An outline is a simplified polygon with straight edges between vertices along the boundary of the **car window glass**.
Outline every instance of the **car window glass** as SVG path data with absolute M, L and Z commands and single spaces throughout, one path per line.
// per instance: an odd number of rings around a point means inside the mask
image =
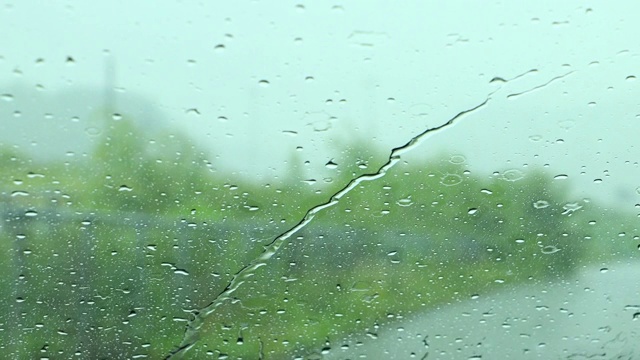
M 4 35 L 0 52 L 0 221 L 2 312 L 0 316 L 0 350 L 10 358 L 97 358 L 332 359 L 631 358 L 638 353 L 638 270 L 640 187 L 636 138 L 640 124 L 637 32 L 633 2 L 615 1 L 607 7 L 575 1 L 526 4 L 448 2 L 444 4 L 369 2 L 334 3 L 241 1 L 222 5 L 189 1 L 149 5 L 117 1 L 39 3 L 27 1 L 2 4 L 0 26 Z

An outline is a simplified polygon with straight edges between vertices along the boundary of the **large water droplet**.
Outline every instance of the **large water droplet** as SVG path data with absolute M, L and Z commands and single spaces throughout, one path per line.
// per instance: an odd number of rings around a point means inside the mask
M 525 174 L 521 171 L 516 169 L 510 169 L 512 170 L 508 170 L 503 173 L 501 178 L 506 181 L 510 181 L 512 182 L 517 181 L 523 178 Z
M 449 160 L 450 163 L 455 164 L 462 164 L 466 162 L 466 160 L 465 156 L 461 155 L 452 155 Z
M 565 119 L 558 121 L 559 128 L 560 127 L 564 129 L 567 130 L 575 126 L 575 120 L 571 119 Z
M 533 203 L 533 207 L 537 209 L 541 209 L 549 207 L 549 202 L 548 202 L 544 200 L 539 200 Z
M 552 254 L 560 251 L 562 250 L 557 247 L 552 245 L 545 245 L 547 246 L 542 246 L 541 251 L 544 254 Z
M 401 199 L 397 200 L 396 203 L 398 205 L 404 207 L 412 206 L 413 202 L 410 195 L 408 197 Z
M 565 203 L 567 204 L 563 205 L 563 209 L 566 210 L 561 213 L 564 215 L 570 215 L 574 212 L 582 208 L 583 206 L 578 203 Z
M 86 133 L 90 136 L 96 136 L 100 134 L 101 132 L 101 130 L 97 127 L 93 127 L 93 126 L 91 127 L 87 127 L 85 130 Z
M 427 116 L 431 113 L 432 109 L 431 105 L 425 104 L 416 104 L 410 107 L 410 111 L 411 115 L 418 117 L 422 117 Z
M 331 160 L 324 165 L 329 169 L 336 169 L 338 165 L 334 162 L 332 161 L 334 160 Z
M 440 183 L 443 185 L 448 186 L 452 186 L 460 184 L 463 180 L 461 176 L 456 174 L 445 174 L 441 179 Z

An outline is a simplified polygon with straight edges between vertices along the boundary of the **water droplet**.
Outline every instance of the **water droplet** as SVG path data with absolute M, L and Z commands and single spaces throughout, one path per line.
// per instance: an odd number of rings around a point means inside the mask
M 461 176 L 456 174 L 446 174 L 441 178 L 440 182 L 442 185 L 449 186 L 454 186 L 460 184 L 463 180 Z
M 25 191 L 16 190 L 18 191 L 14 191 L 11 193 L 11 197 L 24 196 L 29 196 L 29 193 Z
M 481 193 L 487 194 L 491 195 L 489 194 L 493 194 L 493 192 L 491 190 L 487 189 L 483 189 L 482 188 Z
M 396 203 L 398 205 L 402 207 L 408 207 L 412 205 L 413 203 L 413 202 L 410 195 L 408 197 L 401 199 L 397 200 Z
M 338 164 L 332 161 L 334 160 L 331 160 L 324 165 L 329 169 L 336 169 L 338 165 L 336 165 Z
M 358 45 L 364 47 L 373 47 L 378 45 L 384 42 L 388 37 L 386 33 L 367 31 L 355 31 L 350 34 L 348 38 L 353 44 Z
M 182 269 L 176 269 L 175 268 L 174 273 L 180 275 L 188 276 L 189 274 L 186 270 Z
M 467 161 L 466 160 L 465 156 L 461 155 L 452 155 L 449 160 L 450 163 L 455 164 L 463 164 Z
M 601 268 L 600 271 L 602 273 L 606 273 L 610 270 L 607 268 Z
M 539 200 L 533 203 L 533 207 L 537 209 L 541 209 L 546 208 L 550 206 L 549 202 L 548 202 L 544 200 Z
M 5 93 L 0 96 L 4 101 L 10 102 L 14 100 L 14 96 L 11 94 Z
M 30 210 L 26 211 L 24 215 L 28 217 L 34 217 L 38 215 L 38 213 L 34 210 Z
M 478 211 L 478 209 L 476 208 L 472 208 L 468 210 L 468 214 L 473 215 L 477 213 Z
M 510 169 L 512 170 L 508 170 L 503 173 L 501 179 L 512 182 L 517 181 L 523 178 L 525 174 L 521 171 L 516 169 Z
M 541 248 L 541 252 L 544 254 L 552 254 L 560 251 L 562 249 L 560 249 L 555 246 L 551 245 L 546 245 L 548 246 L 544 246 Z
M 312 126 L 314 131 L 319 132 L 326 131 L 332 128 L 332 121 L 336 120 L 336 118 L 331 116 L 327 113 L 323 111 L 318 112 L 310 112 L 305 114 L 304 119 L 308 126 Z
M 559 174 L 553 177 L 555 178 L 553 179 L 558 180 L 563 180 L 568 178 L 568 175 L 564 174 Z
M 85 130 L 86 133 L 91 136 L 96 136 L 100 134 L 101 132 L 101 130 L 97 127 L 87 127 Z
M 410 111 L 411 115 L 418 117 L 422 117 L 427 116 L 431 113 L 432 109 L 431 105 L 425 104 L 416 104 L 410 107 Z
M 118 189 L 118 191 L 123 192 L 130 192 L 134 189 L 130 187 L 129 187 L 126 185 L 121 185 Z
M 224 53 L 224 52 L 226 49 L 225 45 L 223 44 L 219 44 L 214 47 L 214 51 L 217 53 Z
M 574 212 L 582 208 L 583 206 L 578 203 L 565 203 L 567 204 L 563 205 L 563 209 L 566 210 L 561 213 L 564 215 L 569 215 Z
M 630 75 L 626 77 L 626 80 L 629 81 L 634 81 L 636 80 L 636 76 L 632 75 Z
M 263 80 L 265 79 L 261 80 L 257 83 L 262 87 L 268 87 L 270 84 L 271 83 L 267 80 Z
M 575 126 L 575 120 L 571 119 L 566 119 L 564 120 L 560 120 L 558 123 L 559 127 L 563 128 L 563 129 L 567 130 Z
M 116 121 L 122 120 L 123 116 L 122 115 L 118 113 L 114 113 L 113 115 L 112 113 L 112 119 Z

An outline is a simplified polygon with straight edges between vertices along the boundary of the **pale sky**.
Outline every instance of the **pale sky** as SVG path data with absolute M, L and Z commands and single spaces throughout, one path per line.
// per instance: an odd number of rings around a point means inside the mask
M 428 128 L 445 122 L 460 111 L 476 106 L 497 90 L 488 105 L 428 139 L 418 150 L 406 155 L 406 161 L 418 161 L 441 150 L 464 154 L 471 167 L 487 173 L 547 164 L 553 173 L 566 174 L 589 196 L 617 202 L 622 198 L 627 209 L 639 202 L 640 170 L 637 164 L 640 153 L 634 139 L 640 131 L 640 81 L 640 46 L 638 42 L 640 3 L 636 1 L 587 2 L 581 1 L 492 2 L 358 1 L 341 2 L 241 1 L 228 2 L 164 1 L 55 1 L 25 0 L 2 5 L 0 12 L 0 90 L 0 143 L 39 153 L 64 155 L 93 131 L 90 114 L 111 89 L 122 112 L 144 120 L 144 127 L 179 129 L 210 152 L 214 162 L 248 176 L 266 179 L 278 175 L 295 151 L 308 163 L 308 176 L 320 178 L 331 173 L 324 163 L 339 156 L 338 145 L 362 138 L 387 152 Z M 17 86 L 34 92 L 32 100 L 8 96 Z M 13 116 L 16 104 L 30 104 L 19 119 Z M 526 92 L 570 72 L 535 91 L 508 98 L 509 94 Z M 87 97 L 69 101 L 68 93 L 85 92 Z M 509 82 L 489 82 L 496 76 Z

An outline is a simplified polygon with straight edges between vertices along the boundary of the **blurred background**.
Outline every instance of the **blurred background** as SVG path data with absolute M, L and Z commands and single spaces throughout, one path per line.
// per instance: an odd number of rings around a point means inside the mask
M 3 2 L 0 16 L 0 96 L 0 239 L 4 314 L 0 315 L 0 348 L 12 358 L 346 358 L 542 358 L 601 354 L 625 356 L 640 353 L 633 341 L 619 341 L 615 351 L 602 345 L 635 334 L 631 324 L 640 310 L 630 294 L 639 287 L 634 266 L 640 244 L 637 223 L 640 194 L 638 150 L 634 135 L 639 129 L 637 22 L 632 18 L 634 2 L 616 1 L 605 7 L 577 2 L 522 4 L 449 2 L 445 4 L 372 2 L 328 3 L 242 1 L 224 5 L 185 1 L 146 5 L 119 1 L 85 2 Z M 500 319 L 529 319 L 518 332 L 509 328 L 478 340 L 477 335 L 488 333 L 477 320 L 444 330 L 431 324 L 471 310 Z M 562 283 L 593 290 L 597 298 L 622 297 L 581 311 L 588 316 L 610 311 L 612 315 L 589 324 L 553 325 L 585 301 Z M 494 304 L 517 303 L 547 293 L 525 309 Z M 398 341 L 396 335 L 381 335 L 402 328 L 411 334 Z M 507 338 L 515 353 L 495 352 Z M 553 309 L 541 320 L 539 305 Z M 534 331 L 545 320 L 550 332 Z

